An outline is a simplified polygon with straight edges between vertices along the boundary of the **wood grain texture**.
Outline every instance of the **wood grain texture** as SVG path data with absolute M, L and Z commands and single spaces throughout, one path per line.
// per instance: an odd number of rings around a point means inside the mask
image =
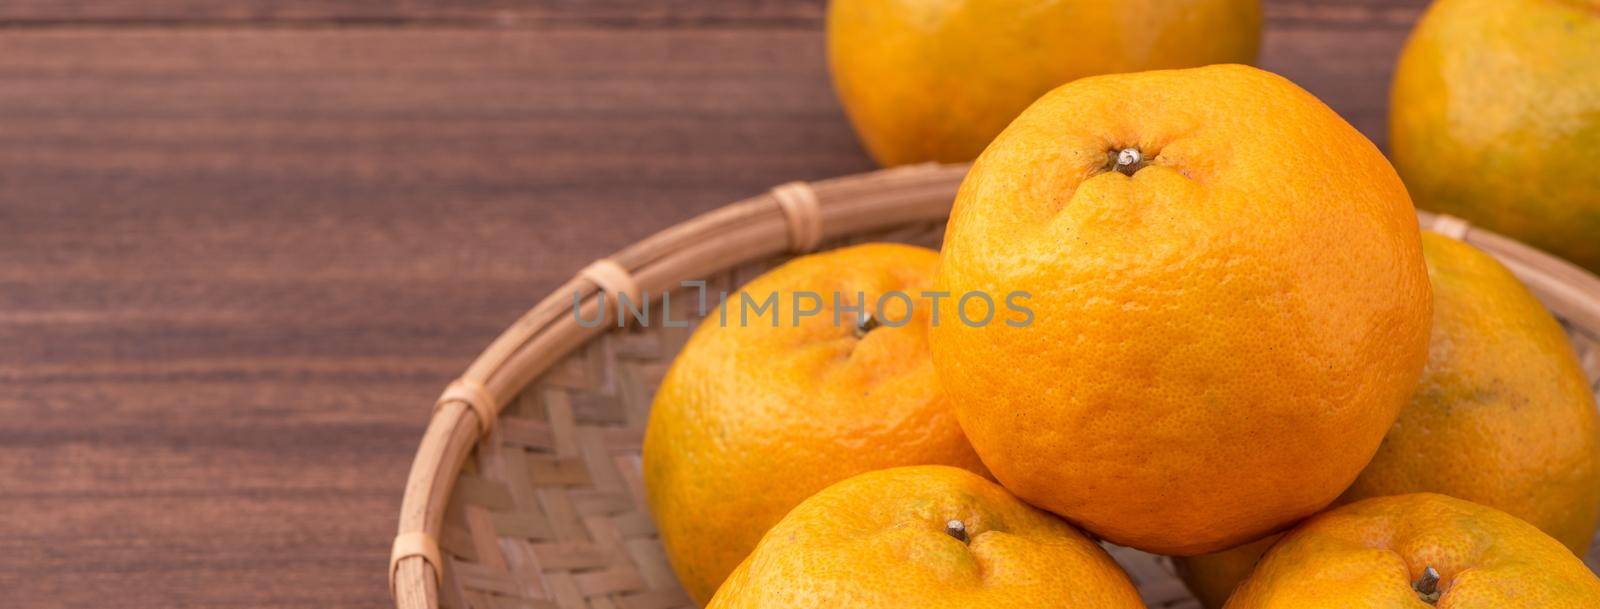
M 443 25 L 502 28 L 588 25 L 614 27 L 741 27 L 760 26 L 821 27 L 826 4 L 823 0 L 473 0 L 97 0 L 10 0 L 0 5 L 0 22 L 15 25 L 105 24 L 201 25 L 206 24 L 295 25 L 317 24 L 334 26 Z M 1274 23 L 1311 22 L 1326 26 L 1384 27 L 1407 26 L 1427 0 L 1265 0 L 1267 15 Z
M 819 2 L 762 0 L 561 2 L 80 0 L 13 0 L 0 7 L 0 201 L 0 461 L 0 588 L 14 607 L 387 607 L 384 570 L 402 486 L 432 399 L 504 325 L 587 262 L 680 220 L 785 181 L 826 177 L 870 169 L 833 99 L 823 64 Z M 1312 0 L 1274 3 L 1263 63 L 1299 81 L 1380 141 L 1389 68 L 1419 2 Z

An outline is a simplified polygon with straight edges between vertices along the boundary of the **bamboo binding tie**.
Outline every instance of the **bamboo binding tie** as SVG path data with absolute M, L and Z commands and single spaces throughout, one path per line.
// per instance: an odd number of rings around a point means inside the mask
M 392 548 L 389 569 L 389 584 L 391 595 L 395 593 L 394 583 L 396 573 L 401 560 L 414 556 L 419 556 L 432 567 L 436 585 L 442 582 L 441 556 L 439 546 L 435 539 L 425 532 L 417 531 L 399 534 L 395 537 Z
M 482 384 L 464 377 L 451 382 L 438 399 L 435 406 L 436 410 L 451 402 L 461 402 L 468 406 L 477 416 L 481 433 L 486 436 L 492 428 L 497 418 L 496 413 L 498 402 Z
M 1470 223 L 1460 218 L 1443 214 L 1437 214 L 1429 229 L 1433 231 L 1458 241 L 1464 241 L 1471 229 Z
M 596 286 L 602 293 L 610 295 L 613 301 L 619 303 L 614 307 L 620 311 L 621 298 L 625 296 L 631 303 L 639 303 L 642 295 L 641 290 L 631 273 L 619 264 L 607 258 L 603 258 L 593 262 L 578 273 L 578 277 Z M 609 311 L 602 300 L 602 319 L 609 319 Z
M 792 250 L 797 253 L 804 253 L 812 250 L 819 244 L 822 235 L 819 203 L 815 192 L 806 182 L 792 182 L 773 188 L 771 192 L 785 217 Z

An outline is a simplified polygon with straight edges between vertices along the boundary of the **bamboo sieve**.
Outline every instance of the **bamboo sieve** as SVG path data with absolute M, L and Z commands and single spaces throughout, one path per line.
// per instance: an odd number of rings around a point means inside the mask
M 639 451 L 654 390 L 692 329 L 650 325 L 581 327 L 572 313 L 577 297 L 584 320 L 599 314 L 598 295 L 672 294 L 675 303 L 693 298 L 678 282 L 704 279 L 708 293 L 727 292 L 796 255 L 858 242 L 895 241 L 937 248 L 947 213 L 967 166 L 930 164 L 892 169 L 810 183 L 791 183 L 668 228 L 586 268 L 502 332 L 439 399 L 408 476 L 388 575 L 398 609 L 663 609 L 694 606 L 678 584 L 656 539 L 644 498 Z M 1494 256 L 1519 277 L 1564 324 L 1591 380 L 1600 380 L 1600 279 L 1559 259 L 1454 218 L 1418 212 L 1422 226 L 1470 243 Z M 1151 608 L 1198 608 L 1165 558 L 1109 546 Z M 1600 565 L 1600 544 L 1586 557 L 1592 569 Z

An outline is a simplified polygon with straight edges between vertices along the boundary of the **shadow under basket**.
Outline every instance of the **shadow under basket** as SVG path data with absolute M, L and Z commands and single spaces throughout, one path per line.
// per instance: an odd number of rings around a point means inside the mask
M 682 288 L 680 280 L 705 280 L 708 295 L 729 292 L 765 271 L 803 253 L 863 242 L 890 241 L 937 247 L 965 165 L 921 165 L 808 183 L 791 183 L 676 225 L 584 269 L 502 333 L 440 398 L 409 473 L 390 568 L 392 593 L 399 609 L 581 609 L 663 609 L 694 606 L 678 584 L 657 539 L 644 496 L 639 452 L 654 391 L 693 329 L 662 325 L 658 305 L 651 324 L 580 326 L 572 311 L 577 297 L 586 320 L 596 319 L 599 293 L 630 295 L 671 293 L 673 319 L 681 320 L 699 290 Z M 1590 380 L 1600 379 L 1600 279 L 1554 257 L 1452 218 L 1420 213 L 1421 225 L 1475 245 L 1501 261 L 1564 323 Z M 1198 607 L 1174 573 L 1169 559 L 1108 545 L 1152 608 Z M 1592 569 L 1600 564 L 1600 545 L 1586 556 Z

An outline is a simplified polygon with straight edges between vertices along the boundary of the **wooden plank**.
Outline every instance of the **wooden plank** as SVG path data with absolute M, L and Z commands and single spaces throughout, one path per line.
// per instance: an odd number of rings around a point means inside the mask
M 432 379 L 253 381 L 120 381 L 95 377 L 91 363 L 82 382 L 4 382 L 7 390 L 0 406 L 7 424 L 0 426 L 0 515 L 0 579 L 10 607 L 251 607 L 383 606 L 382 562 L 410 455 L 424 419 L 416 397 L 437 386 Z
M 1285 76 L 1319 97 L 1383 149 L 1387 141 L 1388 90 L 1396 59 L 1403 45 L 1405 31 L 1396 29 L 1357 30 L 1347 31 L 1313 27 L 1286 26 L 1270 30 L 1264 39 L 1261 67 Z
M 781 31 L 694 33 L 343 31 L 45 31 L 0 36 L 0 197 L 8 225 L 28 227 L 9 238 L 0 257 L 0 281 L 46 280 L 55 295 L 7 315 L 70 316 L 57 298 L 99 299 L 84 289 L 98 281 L 168 282 L 129 295 L 155 306 L 201 290 L 258 314 L 330 320 L 331 311 L 288 306 L 275 281 L 326 281 L 383 299 L 384 276 L 405 276 L 408 282 L 459 283 L 465 290 L 416 295 L 398 304 L 431 308 L 428 298 L 498 299 L 477 284 L 500 283 L 500 321 L 594 257 L 690 215 L 791 179 L 810 179 L 869 169 L 827 87 L 818 36 Z M 196 277 L 229 281 L 238 290 L 176 285 Z M 414 314 L 380 307 L 358 314 L 417 319 Z M 168 315 L 168 307 L 118 311 L 117 315 Z
M 529 0 L 420 0 L 401 2 L 390 0 L 10 0 L 0 4 L 0 23 L 31 26 L 77 25 L 87 23 L 114 25 L 203 25 L 256 24 L 350 26 L 439 25 L 494 28 L 573 26 L 642 27 L 787 27 L 813 29 L 820 27 L 825 13 L 825 0 L 587 0 L 571 2 L 537 2 Z M 1328 27 L 1375 27 L 1408 25 L 1428 0 L 1264 0 L 1268 19 L 1274 23 L 1313 23 Z
M 679 220 L 791 179 L 821 177 L 869 169 L 827 88 L 818 37 L 794 32 L 261 31 L 15 30 L 0 37 L 0 385 L 0 481 L 0 586 L 15 607 L 386 607 L 384 566 L 404 478 L 433 397 L 505 324 L 587 262 Z
M 9 0 L 0 4 L 0 22 L 34 25 L 80 24 L 86 22 L 151 25 L 272 23 L 298 25 L 451 25 L 495 28 L 564 25 L 629 27 L 750 26 L 810 26 L 822 22 L 824 0 L 588 0 L 565 2 L 537 2 L 526 0 L 420 0 L 403 2 L 385 0 Z

